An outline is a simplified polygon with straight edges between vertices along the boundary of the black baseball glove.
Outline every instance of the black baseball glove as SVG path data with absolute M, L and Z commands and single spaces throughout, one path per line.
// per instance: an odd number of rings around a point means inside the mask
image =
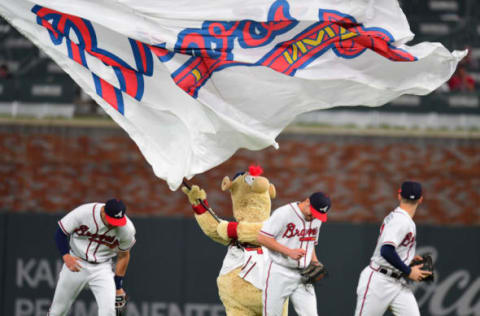
M 115 305 L 116 315 L 118 316 L 122 316 L 126 310 L 128 299 L 127 295 L 126 294 L 122 294 L 120 295 L 116 295 Z
M 421 280 L 424 281 L 430 282 L 434 280 L 434 268 L 432 256 L 429 254 L 427 254 L 422 256 L 422 260 L 414 260 L 410 263 L 410 267 L 423 264 L 421 270 L 432 272 L 432 274 Z
M 328 274 L 326 269 L 324 265 L 322 263 L 318 262 L 311 262 L 309 266 L 301 271 L 302 278 L 302 282 L 306 284 L 310 283 L 311 284 L 312 284 L 322 279 Z

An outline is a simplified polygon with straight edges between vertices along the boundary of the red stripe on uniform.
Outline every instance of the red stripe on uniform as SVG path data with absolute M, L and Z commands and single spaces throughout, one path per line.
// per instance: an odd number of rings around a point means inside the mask
M 96 227 L 96 233 L 98 233 L 98 226 L 95 219 L 95 209 L 97 204 L 95 204 L 92 210 L 93 217 Z M 85 253 L 85 260 L 88 261 L 88 252 L 91 245 L 93 241 L 93 239 L 91 239 L 89 244 Z
M 252 257 L 251 255 L 245 264 L 241 269 L 242 270 L 247 266 L 250 261 Z
M 262 316 L 267 316 L 267 296 L 268 288 L 268 284 L 270 273 L 271 267 L 273 262 L 271 262 L 268 270 L 266 282 L 265 293 L 264 310 L 264 315 Z
M 393 245 L 395 248 L 396 246 L 397 245 L 393 242 L 391 241 L 387 241 L 382 244 L 382 245 L 386 244 Z
M 301 236 L 300 241 L 315 241 L 315 237 L 302 237 Z
M 133 240 L 129 247 L 126 249 L 122 249 L 119 247 L 118 247 L 120 251 L 124 251 L 123 252 L 127 251 L 133 247 L 133 246 L 136 242 L 136 240 Z
M 300 216 L 295 208 L 294 208 L 291 203 L 290 206 L 291 208 L 297 216 L 302 222 L 303 226 L 303 229 L 306 230 L 306 227 L 304 219 Z M 297 267 L 300 267 L 300 263 L 301 257 L 298 261 L 297 259 Z M 303 244 L 303 242 L 300 238 L 300 247 L 298 248 L 302 248 Z M 306 264 L 306 254 L 304 257 L 305 261 L 305 266 Z
M 306 268 L 307 267 L 306 260 L 308 253 L 308 249 L 309 245 L 308 240 L 305 236 L 304 238 L 300 238 L 300 241 L 303 243 L 304 240 L 307 241 L 306 247 L 305 252 L 306 250 L 306 254 L 304 256 L 304 268 Z M 310 223 L 309 227 L 309 231 L 311 231 L 312 223 L 312 221 L 308 222 Z M 305 229 L 306 231 L 306 226 Z M 312 238 L 311 236 L 310 238 Z
M 246 273 L 242 278 L 245 279 L 245 278 L 252 269 L 253 269 L 256 264 L 255 262 L 252 266 Z
M 61 229 L 66 235 L 70 235 L 66 230 L 61 222 L 62 221 L 58 221 L 58 223 Z
M 408 260 L 409 254 L 410 252 L 413 247 L 413 246 L 415 243 L 416 242 L 412 242 L 410 245 L 409 250 L 408 248 L 407 254 L 404 260 L 402 260 L 406 262 L 407 258 Z
M 101 244 L 102 243 L 98 243 L 96 248 L 93 254 L 94 256 L 95 262 L 97 262 L 96 254 Z M 106 236 L 107 233 L 115 227 L 113 227 L 109 229 L 101 236 Z
M 380 267 L 379 267 L 376 269 L 371 266 L 371 264 L 370 262 L 369 267 L 376 272 L 378 272 L 380 269 Z
M 245 251 L 255 251 L 259 254 L 263 254 L 263 251 L 261 247 L 257 247 L 259 248 L 244 248 Z
M 259 232 L 270 237 L 274 237 L 275 236 L 262 230 Z
M 305 222 L 303 218 L 301 218 L 303 217 L 299 215 L 297 211 L 292 205 L 291 203 L 290 206 L 291 208 L 297 216 L 302 222 L 304 226 L 305 229 Z
M 362 302 L 361 310 L 360 311 L 359 316 L 363 315 L 362 314 L 363 309 L 366 298 L 366 297 L 369 287 L 370 282 L 373 275 L 374 271 L 372 271 L 369 277 L 369 278 L 366 289 L 364 295 Z

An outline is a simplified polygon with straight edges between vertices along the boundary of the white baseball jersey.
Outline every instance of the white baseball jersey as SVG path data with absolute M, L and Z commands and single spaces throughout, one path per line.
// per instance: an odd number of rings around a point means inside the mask
M 105 262 L 116 256 L 118 251 L 127 251 L 135 244 L 135 227 L 128 217 L 126 225 L 118 227 L 114 227 L 110 228 L 104 224 L 101 218 L 101 209 L 104 203 L 89 203 L 80 206 L 71 211 L 58 222 L 59 226 L 65 234 L 70 236 L 70 246 L 72 254 L 86 261 L 97 263 Z
M 295 202 L 283 206 L 274 211 L 272 215 L 264 224 L 260 232 L 266 236 L 271 237 L 281 244 L 289 248 L 294 249 L 301 248 L 306 250 L 306 255 L 299 260 L 295 260 L 278 252 L 272 251 L 268 252 L 273 262 L 286 267 L 295 268 L 305 268 L 310 264 L 315 245 L 318 243 L 318 238 L 322 222 L 314 217 L 310 222 L 306 220 L 297 203 Z
M 398 207 L 388 215 L 386 216 L 380 229 L 380 234 L 378 238 L 377 244 L 372 257 L 371 258 L 371 264 L 373 268 L 384 267 L 398 271 L 381 256 L 380 250 L 383 245 L 393 245 L 400 259 L 407 265 L 410 263 L 415 255 L 416 245 L 416 226 L 410 215 L 404 210 Z
M 384 219 L 380 230 L 380 234 L 370 264 L 361 272 L 357 288 L 357 300 L 355 316 L 376 316 L 383 315 L 389 307 L 394 315 L 403 316 L 420 316 L 419 308 L 413 293 L 402 278 L 397 279 L 379 272 L 382 266 L 397 273 L 401 273 L 391 265 L 381 256 L 380 251 L 381 247 L 386 244 L 393 245 L 401 260 L 407 265 L 411 262 L 415 254 L 416 242 L 416 227 L 410 215 L 404 210 L 398 207 Z

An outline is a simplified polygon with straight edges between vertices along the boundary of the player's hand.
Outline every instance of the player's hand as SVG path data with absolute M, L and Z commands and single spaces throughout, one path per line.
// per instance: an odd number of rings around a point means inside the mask
M 126 295 L 126 293 L 122 287 L 121 289 L 117 289 L 116 291 L 116 295 Z
M 423 267 L 423 264 L 419 265 L 418 265 L 411 267 L 411 272 L 409 276 L 408 276 L 411 280 L 416 281 L 420 281 L 427 276 L 432 274 L 432 272 L 428 271 L 421 270 L 421 267 Z
M 419 255 L 415 255 L 415 258 L 414 256 L 413 261 L 421 261 L 424 259 Z
M 76 272 L 80 271 L 81 267 L 80 263 L 79 262 L 80 259 L 69 254 L 65 254 L 63 257 L 64 262 L 68 269 L 74 272 Z
M 298 260 L 302 258 L 306 253 L 307 252 L 303 249 L 299 248 L 300 249 L 290 249 L 289 253 L 288 254 L 289 257 L 295 260 Z

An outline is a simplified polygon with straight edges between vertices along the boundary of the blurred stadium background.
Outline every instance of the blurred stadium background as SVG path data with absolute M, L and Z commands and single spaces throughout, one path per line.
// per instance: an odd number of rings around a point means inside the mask
M 438 279 L 433 283 L 416 286 L 415 291 L 423 315 L 480 315 L 480 38 L 480 0 L 412 0 L 401 3 L 416 36 L 414 42 L 439 41 L 450 49 L 469 49 L 470 53 L 447 84 L 428 96 L 404 96 L 380 108 L 339 108 L 302 115 L 279 138 L 280 150 L 268 149 L 258 152 L 240 151 L 229 161 L 191 181 L 206 189 L 210 204 L 222 218 L 232 218 L 230 197 L 220 190 L 221 179 L 246 169 L 251 162 L 262 165 L 268 178 L 276 185 L 278 198 L 273 201 L 273 208 L 304 197 L 314 190 L 323 190 L 331 194 L 333 205 L 330 220 L 322 229 L 317 254 L 330 270 L 330 275 L 317 290 L 319 315 L 353 315 L 356 297 L 355 288 L 359 273 L 368 262 L 375 244 L 379 223 L 388 212 L 396 206 L 396 194 L 399 184 L 406 179 L 416 179 L 425 186 L 425 200 L 416 216 L 419 252 L 432 252 L 436 258 Z M 137 227 L 137 244 L 134 248 L 125 284 L 132 301 L 127 316 L 207 316 L 225 315 L 217 294 L 215 281 L 226 250 L 208 239 L 197 226 L 186 198 L 181 192 L 171 192 L 163 181 L 156 178 L 131 139 L 54 63 L 4 21 L 0 19 L 0 271 L 0 316 L 45 316 L 55 287 L 55 279 L 61 265 L 53 240 L 57 220 L 79 204 L 92 201 L 104 201 L 113 196 L 123 198 Z M 94 298 L 85 290 L 72 308 L 72 316 L 96 316 Z

